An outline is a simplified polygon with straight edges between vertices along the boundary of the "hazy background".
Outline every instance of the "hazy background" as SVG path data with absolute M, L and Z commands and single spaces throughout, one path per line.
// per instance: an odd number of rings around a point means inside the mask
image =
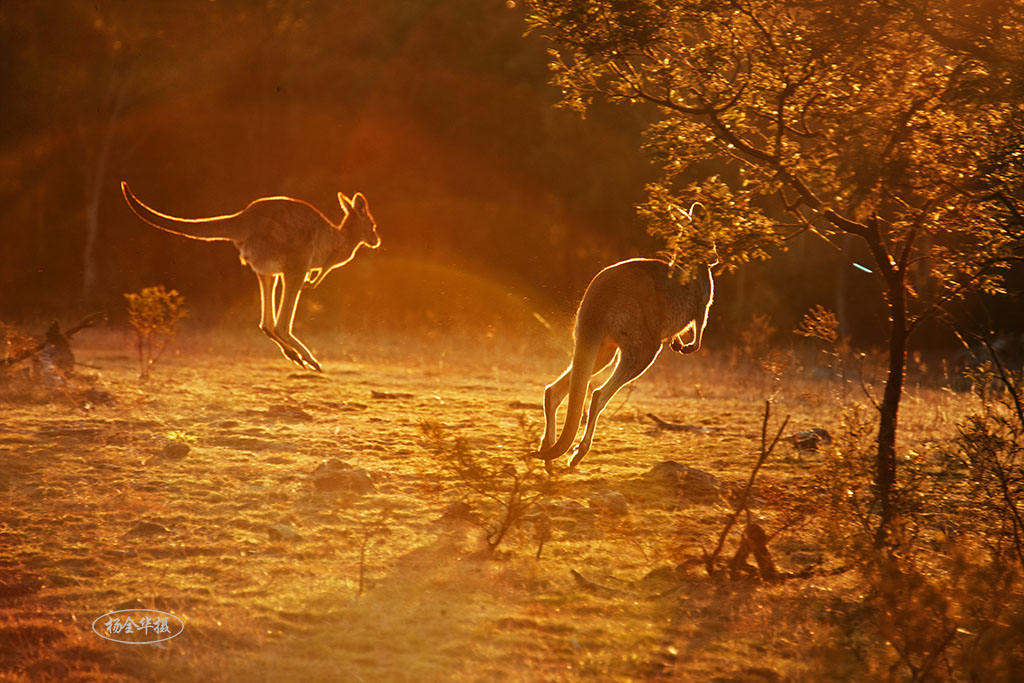
M 423 332 L 457 328 L 503 333 L 541 326 L 537 313 L 568 339 L 568 320 L 589 278 L 605 264 L 658 250 L 633 211 L 652 172 L 641 151 L 645 111 L 599 106 L 586 120 L 552 107 L 558 96 L 547 83 L 545 42 L 524 34 L 522 10 L 501 0 L 257 0 L 246 2 L 100 0 L 96 2 L 3 3 L 0 20 L 0 320 L 31 326 L 58 316 L 70 319 L 95 309 L 108 309 L 115 324 L 123 315 L 123 293 L 160 283 L 183 293 L 196 326 L 255 326 L 258 318 L 257 280 L 228 243 L 207 244 L 162 233 L 137 220 L 122 200 L 118 183 L 125 178 L 143 202 L 168 213 L 192 218 L 236 211 L 258 196 L 285 194 L 311 202 L 332 219 L 340 218 L 336 192 L 366 194 L 384 244 L 336 272 L 300 302 L 299 327 L 304 329 Z M 847 330 L 859 344 L 880 343 L 886 317 L 875 279 L 811 236 L 802 236 L 788 254 L 721 276 L 707 342 L 724 345 L 758 313 L 769 313 L 777 342 L 792 343 L 792 328 L 815 303 L 842 311 Z M 988 306 L 1000 327 L 1021 329 L 1019 298 Z

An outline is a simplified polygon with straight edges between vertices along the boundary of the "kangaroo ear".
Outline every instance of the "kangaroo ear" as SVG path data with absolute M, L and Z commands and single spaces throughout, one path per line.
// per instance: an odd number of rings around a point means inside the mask
M 365 215 L 368 211 L 368 206 L 367 201 L 362 193 L 358 192 L 354 195 L 352 202 L 352 207 L 358 212 Z
M 338 192 L 338 198 L 340 205 L 343 210 L 345 216 L 348 216 L 352 208 L 352 202 L 343 192 Z

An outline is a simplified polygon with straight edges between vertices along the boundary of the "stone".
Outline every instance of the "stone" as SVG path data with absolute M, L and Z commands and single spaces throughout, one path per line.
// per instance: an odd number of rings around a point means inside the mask
M 106 390 L 91 387 L 85 391 L 84 397 L 86 401 L 95 404 L 112 404 L 116 403 L 116 400 L 112 393 Z
M 617 516 L 622 516 L 627 514 L 629 509 L 628 503 L 625 497 L 620 492 L 609 490 L 595 492 L 589 499 L 589 507 Z
M 675 566 L 665 565 L 654 569 L 647 573 L 642 579 L 642 583 L 649 587 L 652 585 L 659 586 L 667 586 L 679 583 L 679 575 Z
M 279 404 L 275 404 L 270 406 L 265 412 L 266 416 L 277 419 L 293 420 L 298 421 L 314 421 L 313 416 L 307 412 L 297 407 Z
M 815 452 L 822 446 L 832 445 L 833 440 L 828 431 L 822 428 L 813 428 L 806 431 L 798 432 L 786 438 L 798 451 Z
M 472 511 L 471 506 L 466 502 L 462 500 L 454 500 L 445 509 L 442 515 L 442 521 L 476 521 L 477 517 Z
M 311 476 L 314 487 L 319 491 L 342 491 L 362 494 L 375 491 L 375 486 L 369 474 L 364 470 L 355 468 L 337 458 L 333 458 L 323 462 L 312 472 Z
M 181 441 L 169 441 L 164 446 L 159 453 L 159 456 L 170 459 L 181 459 L 186 457 L 192 449 L 188 444 Z
M 126 532 L 125 536 L 150 536 L 160 534 L 160 535 L 172 533 L 167 527 L 160 523 L 149 521 L 139 521 L 130 529 Z
M 693 501 L 704 502 L 720 497 L 721 484 L 717 477 L 700 469 L 683 465 L 675 461 L 670 461 L 659 462 L 643 475 L 643 481 L 663 488 L 683 501 Z
M 277 540 L 290 542 L 303 540 L 303 536 L 287 525 L 272 525 L 267 527 L 267 533 L 271 540 Z

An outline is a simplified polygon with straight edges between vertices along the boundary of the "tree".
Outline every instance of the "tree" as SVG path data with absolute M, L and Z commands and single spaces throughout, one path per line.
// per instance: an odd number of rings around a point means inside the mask
M 884 289 L 889 316 L 888 371 L 879 413 L 874 481 L 879 501 L 879 543 L 894 515 L 897 426 L 909 336 L 927 318 L 943 314 L 949 303 L 971 292 L 1000 293 L 1001 279 L 1024 245 L 1024 150 L 1024 8 L 1014 0 L 867 0 L 857 3 L 809 0 L 528 0 L 528 25 L 553 41 L 551 68 L 565 105 L 584 112 L 595 98 L 644 106 L 653 112 L 646 145 L 663 170 L 642 209 L 655 235 L 676 238 L 680 208 L 697 199 L 711 210 L 710 229 L 685 224 L 675 248 L 685 255 L 702 253 L 713 238 L 723 259 L 733 267 L 784 248 L 793 236 L 808 231 L 838 247 L 847 235 L 866 244 Z

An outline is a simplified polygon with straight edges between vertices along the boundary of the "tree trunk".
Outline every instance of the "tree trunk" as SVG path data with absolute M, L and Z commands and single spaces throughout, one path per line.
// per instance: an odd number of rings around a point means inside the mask
M 893 502 L 893 490 L 896 480 L 896 435 L 899 409 L 905 374 L 907 340 L 908 336 L 904 281 L 905 273 L 896 270 L 896 276 L 888 281 L 888 294 L 890 313 L 889 365 L 882 403 L 879 407 L 880 416 L 877 441 L 875 484 L 881 507 L 881 520 L 876 536 L 876 546 L 884 542 L 894 515 Z
M 853 244 L 854 236 L 850 234 L 843 234 L 839 241 L 841 250 L 837 272 L 836 301 L 836 314 L 838 325 L 838 331 L 839 341 L 851 337 L 851 329 L 849 309 L 850 289 L 850 267 L 849 263 L 853 257 Z
M 862 234 L 883 277 L 890 315 L 889 358 L 888 371 L 882 402 L 878 407 L 880 415 L 879 420 L 874 484 L 880 505 L 880 523 L 875 535 L 875 546 L 884 546 L 889 534 L 889 529 L 895 515 L 893 493 L 896 481 L 896 438 L 899 410 L 905 374 L 907 341 L 908 337 L 906 289 L 907 258 L 914 236 L 910 236 L 898 260 L 891 258 L 882 239 L 877 217 L 868 220 L 868 230 Z
M 101 225 L 100 218 L 101 203 L 106 185 L 106 173 L 113 140 L 120 117 L 125 105 L 129 86 L 129 75 L 125 76 L 119 85 L 115 85 L 113 100 L 91 173 L 87 175 L 87 203 L 85 215 L 85 238 L 83 250 L 83 271 L 81 296 L 84 301 L 91 302 L 96 296 L 98 288 L 98 269 L 97 250 L 100 240 Z

